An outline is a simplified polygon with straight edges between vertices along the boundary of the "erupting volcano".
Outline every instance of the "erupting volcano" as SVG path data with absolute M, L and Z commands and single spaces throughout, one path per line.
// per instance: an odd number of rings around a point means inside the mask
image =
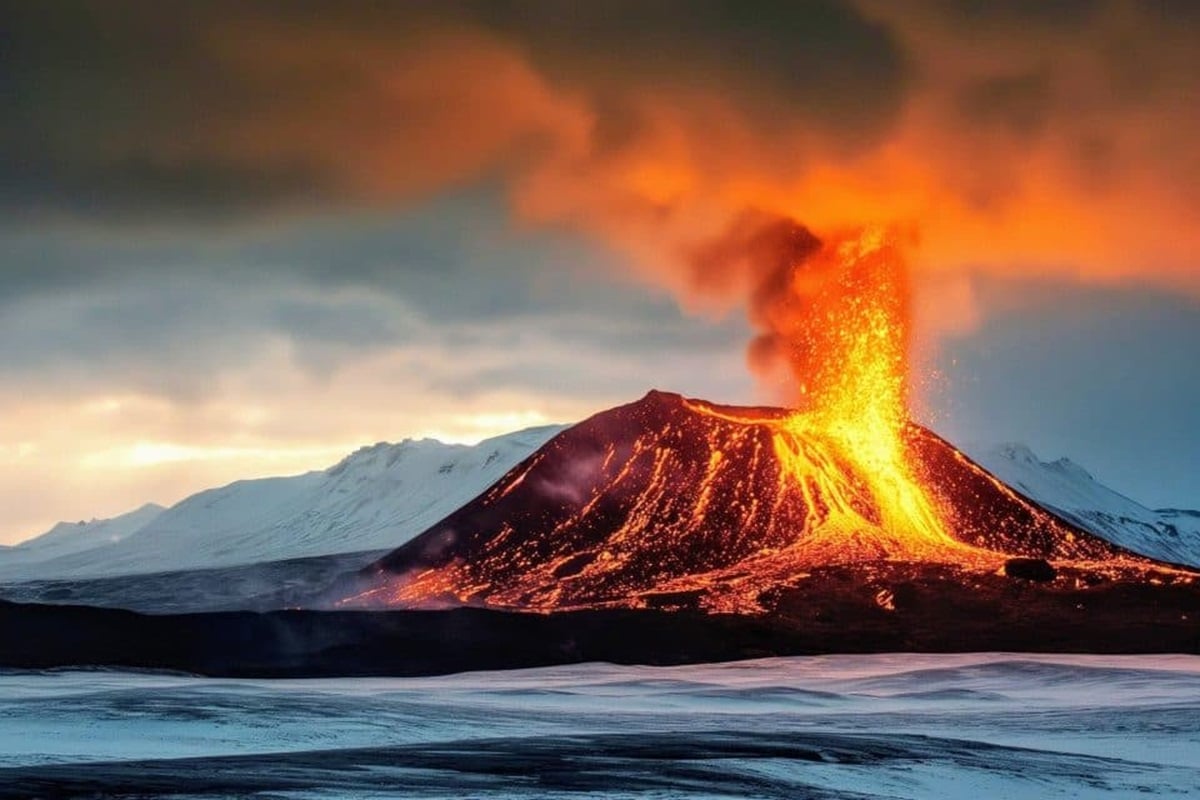
M 1200 652 L 1200 591 L 1195 570 L 1155 562 L 1086 532 L 1021 496 L 939 437 L 911 421 L 906 409 L 907 291 L 901 250 L 879 230 L 822 244 L 787 221 L 736 231 L 696 262 L 704 270 L 731 268 L 754 277 L 753 319 L 762 332 L 750 350 L 753 366 L 795 385 L 791 408 L 723 406 L 656 391 L 630 404 L 604 411 L 558 434 L 477 497 L 379 561 L 300 601 L 324 610 L 147 617 L 87 608 L 0 605 L 0 631 L 12 645 L 0 653 L 0 666 L 125 665 L 225 675 L 408 675 L 593 661 L 664 664 L 831 652 L 1017 651 Z
M 1077 529 L 1022 498 L 929 431 L 909 423 L 897 433 L 896 446 L 906 460 L 883 464 L 851 449 L 854 442 L 784 409 L 723 407 L 653 391 L 642 400 L 598 414 L 559 435 L 481 496 L 368 569 L 369 587 L 346 600 L 344 605 L 419 607 L 470 604 L 541 611 L 612 606 L 651 607 L 683 603 L 717 611 L 753 613 L 767 608 L 772 591 L 804 582 L 812 571 L 830 566 L 935 563 L 978 572 L 997 572 L 1012 557 L 1037 558 L 1105 571 L 1153 568 L 1153 563 Z
M 852 567 L 864 582 L 903 563 L 979 575 L 1003 573 L 1015 558 L 1041 559 L 1072 570 L 1081 581 L 1151 570 L 1170 577 L 1175 571 L 1112 545 L 1065 522 L 1018 495 L 940 438 L 909 420 L 907 405 L 908 296 L 902 251 L 888 234 L 877 229 L 821 244 L 800 227 L 787 223 L 756 232 L 751 249 L 770 253 L 756 296 L 753 319 L 764 331 L 750 353 L 761 370 L 787 368 L 799 389 L 794 409 L 728 407 L 654 391 L 638 402 L 598 414 L 559 435 L 475 500 L 372 566 L 342 606 L 426 607 L 462 604 L 541 611 L 612 607 L 697 607 L 716 612 L 755 613 L 770 609 L 782 592 L 802 587 L 816 571 Z

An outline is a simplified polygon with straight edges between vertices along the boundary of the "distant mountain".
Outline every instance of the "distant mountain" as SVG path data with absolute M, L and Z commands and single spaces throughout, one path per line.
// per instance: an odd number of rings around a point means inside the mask
M 106 547 L 126 539 L 152 522 L 166 509 L 162 506 L 152 503 L 148 503 L 135 510 L 113 518 L 74 522 L 60 522 L 47 532 L 5 550 L 0 558 L 0 570 L 11 565 L 28 565 Z
M 8 581 L 97 577 L 230 566 L 310 556 L 391 548 L 404 542 L 472 499 L 562 429 L 547 425 L 511 433 L 468 446 L 427 439 L 378 444 L 357 450 L 333 467 L 296 476 L 242 481 L 193 495 L 168 509 L 147 506 L 123 517 L 80 525 L 62 523 L 46 534 L 0 555 L 0 579 Z
M 1132 550 L 1162 560 L 1200 567 L 1200 511 L 1172 509 L 1150 509 L 1096 481 L 1089 472 L 1066 458 L 1043 462 L 1027 445 L 1004 444 L 971 451 L 973 458 L 996 476 L 1023 494 L 1079 526 Z

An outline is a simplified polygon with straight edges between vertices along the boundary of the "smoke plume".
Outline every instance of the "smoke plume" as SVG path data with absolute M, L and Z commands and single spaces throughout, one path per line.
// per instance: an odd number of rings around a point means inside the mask
M 795 329 L 798 307 L 822 308 L 821 282 L 845 280 L 813 259 L 822 241 L 868 224 L 919 231 L 921 244 L 891 284 L 906 308 L 910 286 L 936 299 L 918 320 L 924 334 L 976 323 L 968 278 L 977 273 L 1053 276 L 1092 281 L 1137 281 L 1200 290 L 1200 230 L 1194 211 L 1200 204 L 1200 54 L 1195 7 L 1123 2 L 1032 4 L 809 2 L 774 12 L 713 0 L 699 3 L 513 4 L 454 2 L 421 8 L 361 2 L 320 9 L 306 3 L 185 4 L 180 11 L 146 3 L 78 3 L 73 16 L 29 7 L 12 10 L 11 80 L 21 89 L 5 101 L 4 147 L 12 153 L 0 202 L 17 212 L 125 217 L 300 213 L 328 205 L 389 207 L 474 181 L 503 185 L 515 224 L 564 227 L 601 240 L 626 254 L 632 279 L 672 290 L 687 307 L 710 314 L 745 308 L 758 332 L 749 361 L 764 374 L 778 377 L 781 359 L 802 366 L 820 337 Z M 68 71 L 59 55 L 68 50 L 90 69 Z M 35 107 L 18 100 L 31 92 L 47 99 Z

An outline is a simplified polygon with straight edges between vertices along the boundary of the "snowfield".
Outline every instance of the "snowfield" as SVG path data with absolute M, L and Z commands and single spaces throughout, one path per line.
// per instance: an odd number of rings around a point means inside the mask
M 888 798 L 1021 798 L 1191 797 L 1200 794 L 1200 656 L 1065 656 L 1014 654 L 886 655 L 778 659 L 672 668 L 626 667 L 602 664 L 416 679 L 250 681 L 107 672 L 0 673 L 0 797 L 149 796 L 167 792 L 178 798 L 267 796 L 297 798 L 405 797 Z
M 149 503 L 135 510 L 114 518 L 74 522 L 60 522 L 44 534 L 5 550 L 1 564 L 33 564 L 102 548 L 123 540 L 147 525 L 160 515 L 165 509 L 158 505 Z

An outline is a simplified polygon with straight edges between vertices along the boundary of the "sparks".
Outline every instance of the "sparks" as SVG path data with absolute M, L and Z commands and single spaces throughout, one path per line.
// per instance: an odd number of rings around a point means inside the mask
M 826 496 L 840 499 L 835 486 L 829 485 L 828 472 L 810 459 L 811 442 L 820 441 L 858 476 L 870 498 L 871 514 L 862 514 L 853 503 L 838 501 L 829 520 L 809 531 L 811 547 L 823 540 L 823 549 L 846 558 L 865 554 L 895 558 L 962 560 L 976 556 L 974 549 L 950 537 L 941 511 L 913 473 L 903 434 L 908 422 L 907 385 L 908 313 L 905 259 L 895 235 L 877 226 L 828 242 L 807 261 L 794 267 L 789 293 L 777 301 L 776 308 L 792 316 L 782 328 L 791 335 L 797 375 L 804 371 L 808 407 L 783 420 L 774 435 L 775 454 L 796 485 L 806 492 L 820 484 Z
M 638 402 L 599 414 L 561 434 L 468 505 L 378 562 L 366 589 L 341 600 L 342 604 L 423 607 L 470 604 L 538 611 L 608 607 L 652 607 L 683 603 L 717 612 L 758 613 L 772 593 L 820 569 L 841 565 L 937 563 L 952 569 L 997 572 L 1013 555 L 1137 570 L 1160 568 L 1073 527 L 1013 493 L 947 443 L 910 421 L 907 404 L 908 299 L 903 249 L 887 230 L 870 229 L 829 240 L 786 268 L 762 308 L 776 354 L 786 356 L 798 390 L 793 408 L 732 408 L 654 391 Z

